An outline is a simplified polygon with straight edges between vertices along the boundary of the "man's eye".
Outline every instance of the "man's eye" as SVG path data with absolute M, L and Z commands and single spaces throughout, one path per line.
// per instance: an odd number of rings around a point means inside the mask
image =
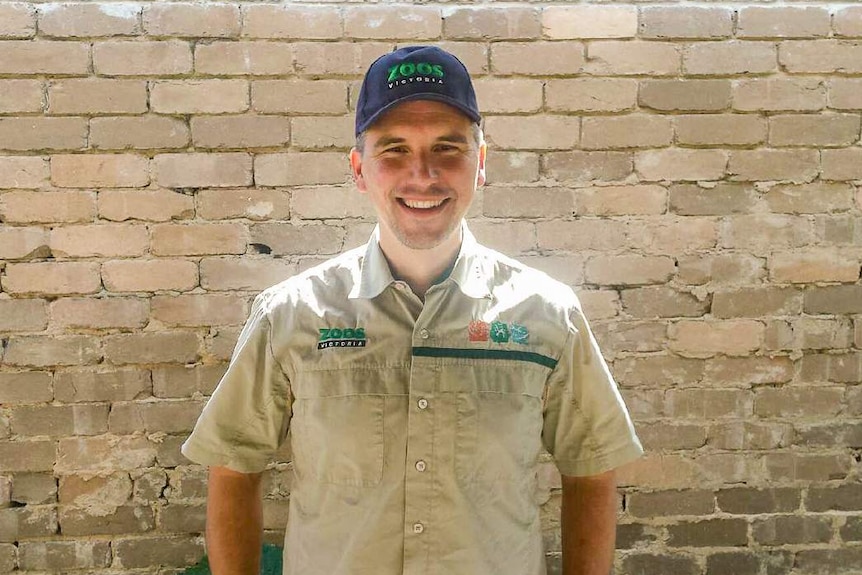
M 405 153 L 407 150 L 407 148 L 403 146 L 399 146 L 395 147 L 386 148 L 383 153 Z
M 444 152 L 449 152 L 458 151 L 457 147 L 453 145 L 447 145 L 443 144 L 445 145 L 438 145 L 436 149 L 439 151 Z

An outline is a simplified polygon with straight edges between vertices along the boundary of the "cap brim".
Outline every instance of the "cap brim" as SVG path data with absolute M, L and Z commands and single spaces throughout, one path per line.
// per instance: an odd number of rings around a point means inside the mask
M 430 100 L 442 102 L 451 106 L 466 116 L 475 123 L 481 123 L 481 116 L 474 111 L 452 98 L 448 96 L 434 92 L 427 92 L 425 93 L 414 93 L 395 100 L 391 102 L 366 119 L 362 124 L 356 127 L 356 134 L 357 136 L 366 130 L 385 113 L 397 106 L 408 101 L 419 100 Z

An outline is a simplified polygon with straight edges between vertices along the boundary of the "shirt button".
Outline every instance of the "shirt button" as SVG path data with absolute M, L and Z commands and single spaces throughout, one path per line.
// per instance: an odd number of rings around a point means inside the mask
M 424 525 L 420 523 L 415 523 L 413 526 L 413 532 L 417 534 L 419 534 L 423 533 L 424 529 Z
M 415 467 L 419 472 L 424 472 L 426 469 L 426 463 L 422 460 L 420 460 L 416 462 Z
M 428 406 L 428 401 L 424 398 L 418 400 L 418 405 L 419 409 L 423 410 L 427 408 Z
M 423 339 L 428 339 L 430 336 L 430 332 L 426 329 L 424 328 L 420 330 L 420 337 Z
M 396 289 L 403 291 L 406 287 L 406 285 L 404 282 L 400 281 L 396 281 L 395 284 Z

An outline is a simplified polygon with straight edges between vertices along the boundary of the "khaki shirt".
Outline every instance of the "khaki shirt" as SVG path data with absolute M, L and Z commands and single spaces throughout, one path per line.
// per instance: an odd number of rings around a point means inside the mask
M 394 280 L 374 234 L 366 247 L 355 249 L 260 293 L 236 347 L 231 364 L 181 451 L 199 464 L 225 466 L 243 472 L 261 472 L 290 432 L 294 477 L 284 551 L 284 575 L 545 575 L 537 488 L 537 461 L 543 446 L 552 454 L 561 474 L 595 475 L 639 457 L 642 451 L 626 409 L 572 290 L 551 278 L 477 244 L 465 225 L 461 250 L 450 276 L 428 290 L 424 304 L 405 284 Z

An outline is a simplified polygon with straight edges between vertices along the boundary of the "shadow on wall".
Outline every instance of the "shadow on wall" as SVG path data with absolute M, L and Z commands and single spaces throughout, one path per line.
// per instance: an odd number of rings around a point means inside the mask
M 264 545 L 262 552 L 262 561 L 260 575 L 281 575 L 282 571 L 282 548 L 272 545 Z M 199 563 L 183 571 L 180 575 L 211 575 L 207 556 L 204 556 Z

